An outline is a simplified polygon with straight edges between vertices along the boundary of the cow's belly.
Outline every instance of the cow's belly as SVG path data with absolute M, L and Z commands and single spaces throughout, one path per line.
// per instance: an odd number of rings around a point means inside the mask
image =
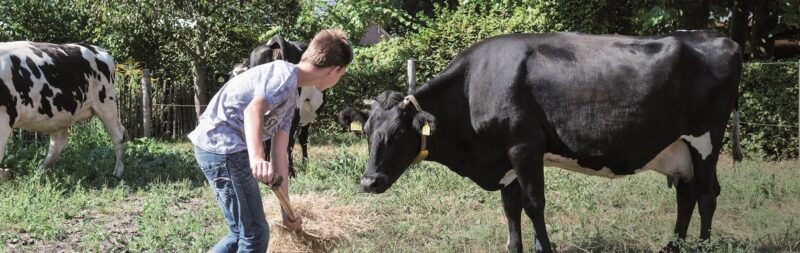
M 18 107 L 19 116 L 14 125 L 14 127 L 31 131 L 48 133 L 67 128 L 69 128 L 73 123 L 85 120 L 91 117 L 93 114 L 90 108 L 86 103 L 81 109 L 77 110 L 74 115 L 67 111 L 59 111 L 54 108 L 52 118 L 47 115 L 38 112 L 38 109 L 25 106 Z
M 636 173 L 649 170 L 656 171 L 671 178 L 679 178 L 685 181 L 692 180 L 694 173 L 689 145 L 697 151 L 702 159 L 706 159 L 712 150 L 709 133 L 706 133 L 698 137 L 683 135 L 660 152 L 642 168 L 632 171 Z M 616 178 L 626 175 L 617 175 L 610 169 L 604 166 L 601 170 L 596 170 L 580 166 L 577 160 L 554 154 L 548 153 L 544 155 L 544 166 L 556 167 L 589 175 L 611 178 Z

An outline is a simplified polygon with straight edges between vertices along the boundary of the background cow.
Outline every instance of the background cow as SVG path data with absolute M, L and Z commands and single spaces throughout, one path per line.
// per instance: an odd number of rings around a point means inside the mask
M 741 62 L 738 45 L 723 35 L 708 31 L 675 32 L 657 37 L 597 36 L 576 33 L 514 34 L 487 39 L 459 54 L 445 69 L 413 95 L 405 97 L 396 92 L 384 92 L 378 96 L 368 115 L 350 108 L 340 114 L 340 123 L 346 125 L 356 119 L 366 119 L 364 129 L 369 139 L 369 158 L 360 183 L 364 191 L 378 193 L 386 191 L 415 160 L 426 159 L 440 163 L 457 173 L 470 179 L 486 190 L 500 190 L 509 227 L 508 250 L 521 253 L 520 214 L 523 209 L 534 224 L 537 252 L 552 251 L 544 220 L 545 203 L 543 166 L 553 166 L 588 174 L 613 178 L 648 170 L 655 170 L 667 176 L 669 186 L 675 185 L 677 194 L 677 217 L 674 234 L 684 240 L 695 205 L 699 207 L 701 240 L 708 239 L 720 189 L 716 168 L 727 121 L 737 104 Z M 676 243 L 671 241 L 665 250 L 676 250 Z M 741 158 L 737 145 L 734 149 L 735 158 Z M 734 127 L 739 122 L 734 113 Z
M 290 137 L 287 153 L 289 157 L 289 172 L 292 177 L 295 173 L 292 156 L 295 138 L 298 138 L 301 146 L 303 162 L 308 158 L 307 148 L 309 129 L 310 124 L 317 116 L 316 112 L 321 106 L 323 102 L 323 93 L 312 87 L 298 88 L 299 98 L 290 129 Z M 275 35 L 266 43 L 258 47 L 252 51 L 249 60 L 249 64 L 237 64 L 231 72 L 231 76 L 237 75 L 252 67 L 277 60 L 284 60 L 297 65 L 308 46 L 304 43 L 292 41 L 286 41 L 279 35 Z M 269 160 L 270 157 L 271 141 L 264 141 L 265 159 Z M 300 128 L 300 132 L 296 134 L 298 127 Z
M 116 149 L 116 164 L 114 173 L 115 177 L 121 177 L 123 172 L 123 140 L 124 128 L 119 119 L 113 82 L 115 67 L 112 57 L 104 50 L 98 47 L 84 44 L 68 44 L 62 45 L 22 41 L 0 43 L 0 162 L 2 160 L 7 142 L 14 128 L 46 133 L 50 134 L 50 142 L 48 154 L 39 169 L 45 170 L 51 167 L 68 142 L 68 131 L 71 125 L 97 115 L 103 123 Z

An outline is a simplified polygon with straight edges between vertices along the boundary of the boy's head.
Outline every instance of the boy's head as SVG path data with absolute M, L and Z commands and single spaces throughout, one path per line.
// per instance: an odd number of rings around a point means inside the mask
M 353 55 L 351 45 L 343 31 L 336 29 L 331 29 L 327 30 L 324 30 L 315 35 L 308 47 L 302 56 L 301 61 L 309 62 L 315 66 L 322 68 L 334 66 L 345 67 L 352 61 Z
M 351 46 L 344 32 L 338 29 L 324 30 L 315 35 L 305 52 L 301 58 L 301 62 L 307 62 L 324 71 L 329 74 L 320 88 L 324 89 L 333 86 L 346 71 L 347 67 L 353 59 L 353 54 Z

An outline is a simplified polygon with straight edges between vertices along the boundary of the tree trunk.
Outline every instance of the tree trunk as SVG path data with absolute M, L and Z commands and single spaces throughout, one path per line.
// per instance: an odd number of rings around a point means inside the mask
M 207 73 L 205 63 L 203 59 L 198 61 L 193 61 L 193 78 L 195 91 L 195 95 L 194 99 L 196 116 L 199 118 L 202 114 L 204 110 L 207 103 L 206 85 L 206 81 Z
M 730 33 L 731 39 L 738 43 L 740 47 L 741 53 L 746 56 L 749 51 L 746 50 L 749 39 L 749 33 L 748 24 L 749 16 L 752 6 L 751 0 L 733 0 L 732 7 L 731 5 L 732 13 L 731 20 L 729 25 L 730 29 Z
M 676 6 L 681 12 L 677 28 L 682 29 L 689 29 L 691 30 L 704 29 L 708 28 L 708 25 L 710 13 L 710 0 L 676 0 L 675 2 Z
M 197 118 L 199 119 L 203 112 L 207 103 L 206 82 L 208 76 L 204 43 L 207 41 L 207 35 L 204 24 L 202 22 L 198 22 L 197 27 L 198 38 L 195 44 L 195 55 L 192 63 L 194 69 L 193 76 L 195 87 L 195 110 Z
M 778 16 L 774 8 L 777 6 L 775 0 L 761 0 L 755 2 L 753 6 L 753 21 L 751 35 L 751 58 L 764 60 L 772 57 L 774 45 L 774 38 L 771 34 L 771 31 L 777 26 Z

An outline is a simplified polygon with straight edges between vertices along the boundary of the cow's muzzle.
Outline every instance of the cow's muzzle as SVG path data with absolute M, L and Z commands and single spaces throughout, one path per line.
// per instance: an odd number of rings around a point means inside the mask
M 384 175 L 371 175 L 369 176 L 365 175 L 361 177 L 360 184 L 361 188 L 363 192 L 372 193 L 383 193 L 388 189 L 390 185 L 388 177 Z

